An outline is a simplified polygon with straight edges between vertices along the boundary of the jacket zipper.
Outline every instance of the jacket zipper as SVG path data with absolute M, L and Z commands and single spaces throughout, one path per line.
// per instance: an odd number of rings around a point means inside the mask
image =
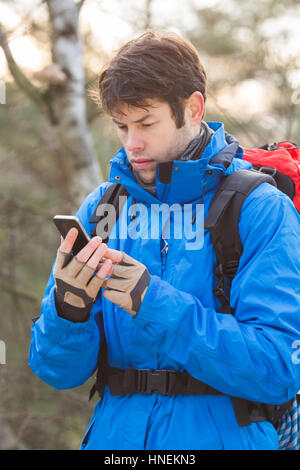
M 161 257 L 162 266 L 161 271 L 161 279 L 164 279 L 165 275 L 166 265 L 168 250 L 169 246 L 167 241 L 163 238 L 161 238 L 161 247 L 162 247 L 160 251 Z

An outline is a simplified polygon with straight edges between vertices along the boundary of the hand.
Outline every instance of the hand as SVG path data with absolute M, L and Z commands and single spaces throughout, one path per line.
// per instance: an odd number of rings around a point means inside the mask
M 116 252 L 115 259 L 117 259 L 117 253 L 121 259 L 119 263 L 112 266 L 112 274 L 110 278 L 106 280 L 103 286 L 105 288 L 103 295 L 106 299 L 120 306 L 134 316 L 136 316 L 146 293 L 150 280 L 150 275 L 145 265 L 127 255 L 127 254 L 123 252 Z
M 64 239 L 61 239 L 61 244 L 57 252 L 57 256 L 54 271 L 54 276 L 56 284 L 56 302 L 58 309 L 60 315 L 72 321 L 87 321 L 89 312 L 106 277 L 112 272 L 113 250 L 109 250 L 99 237 L 92 238 L 84 248 L 74 257 L 71 253 L 73 245 L 79 232 L 73 227 L 68 233 Z M 100 261 L 105 253 L 107 258 L 101 264 Z

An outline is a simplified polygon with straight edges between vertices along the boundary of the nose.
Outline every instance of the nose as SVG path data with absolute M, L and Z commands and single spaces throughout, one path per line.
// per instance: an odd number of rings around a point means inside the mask
M 144 142 L 140 135 L 139 135 L 138 131 L 134 130 L 129 130 L 127 135 L 126 146 L 127 150 L 132 152 L 137 151 L 143 150 L 144 148 Z

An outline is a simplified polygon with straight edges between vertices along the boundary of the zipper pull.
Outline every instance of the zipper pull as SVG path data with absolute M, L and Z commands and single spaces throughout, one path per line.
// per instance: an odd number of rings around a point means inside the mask
M 166 256 L 168 252 L 168 246 L 169 248 L 168 242 L 164 239 L 162 237 L 161 242 L 165 243 L 164 244 L 164 245 L 160 251 L 160 254 L 164 256 Z
M 165 274 L 168 249 L 169 246 L 167 241 L 162 238 L 161 240 L 161 244 L 164 243 L 164 245 L 160 250 L 162 266 L 161 264 L 161 278 L 163 279 Z

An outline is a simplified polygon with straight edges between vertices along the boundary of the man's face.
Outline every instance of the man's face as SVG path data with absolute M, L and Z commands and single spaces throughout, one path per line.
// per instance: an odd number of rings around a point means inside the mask
M 187 113 L 184 126 L 177 130 L 177 128 L 168 103 L 155 100 L 148 100 L 148 105 L 146 109 L 143 109 L 129 105 L 125 103 L 120 103 L 116 111 L 112 114 L 112 118 L 118 129 L 118 135 L 126 151 L 128 158 L 134 169 L 138 172 L 139 176 L 144 183 L 154 183 L 156 175 L 156 166 L 160 163 L 174 160 L 180 156 L 194 137 L 199 133 L 199 127 L 196 128 L 190 124 Z

